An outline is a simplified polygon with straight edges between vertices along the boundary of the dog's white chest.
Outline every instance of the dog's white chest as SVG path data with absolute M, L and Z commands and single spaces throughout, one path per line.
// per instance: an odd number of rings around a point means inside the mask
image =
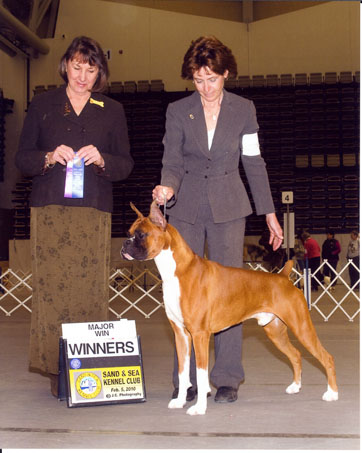
M 154 259 L 161 276 L 163 283 L 163 294 L 166 313 L 168 318 L 178 324 L 183 324 L 183 318 L 180 305 L 180 286 L 178 278 L 175 276 L 176 264 L 171 249 L 162 250 L 160 254 Z

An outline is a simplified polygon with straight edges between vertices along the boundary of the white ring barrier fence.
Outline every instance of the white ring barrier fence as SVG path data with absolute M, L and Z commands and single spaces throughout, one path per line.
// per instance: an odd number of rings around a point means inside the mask
M 360 275 L 360 271 L 350 259 L 344 267 L 338 272 L 325 260 L 312 275 L 309 269 L 302 273 L 294 267 L 291 276 L 294 284 L 303 290 L 310 310 L 315 309 L 326 322 L 337 313 L 341 313 L 352 323 L 360 312 L 359 279 L 351 288 L 347 282 L 348 268 L 352 265 Z M 118 319 L 122 318 L 132 310 L 136 310 L 146 318 L 150 318 L 155 312 L 164 307 L 162 299 L 162 282 L 155 266 L 151 265 L 144 266 L 137 264 L 132 264 L 131 266 L 112 270 L 109 279 L 109 309 Z M 2 273 L 0 271 L 0 315 L 10 316 L 17 310 L 24 309 L 31 313 L 32 286 L 30 273 L 26 274 L 20 271 L 15 271 L 8 269 Z M 329 266 L 332 276 L 328 279 L 324 276 L 324 282 L 320 281 L 317 276 L 322 272 L 324 266 Z M 244 266 L 256 270 L 267 271 L 259 262 L 246 262 Z M 314 278 L 318 285 L 318 291 L 311 293 L 311 282 Z

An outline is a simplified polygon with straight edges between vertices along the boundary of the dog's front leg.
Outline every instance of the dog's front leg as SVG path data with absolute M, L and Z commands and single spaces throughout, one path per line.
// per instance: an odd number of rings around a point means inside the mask
M 179 387 L 178 397 L 170 401 L 167 407 L 171 409 L 176 408 L 183 408 L 186 402 L 187 389 L 191 386 L 190 377 L 190 366 L 191 344 L 191 336 L 183 326 L 179 326 L 171 322 L 174 331 L 179 370 L 178 369 Z
M 207 332 L 200 332 L 192 336 L 194 346 L 196 361 L 196 371 L 198 395 L 196 404 L 192 406 L 187 410 L 187 414 L 192 415 L 203 415 L 206 413 L 207 405 L 207 394 L 211 391 L 209 383 L 208 371 L 209 349 L 209 342 L 210 334 Z

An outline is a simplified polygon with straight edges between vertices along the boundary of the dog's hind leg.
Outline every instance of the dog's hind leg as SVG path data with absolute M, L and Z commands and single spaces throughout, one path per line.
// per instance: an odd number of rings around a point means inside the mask
M 298 313 L 294 310 L 295 318 L 298 318 L 299 322 L 292 322 L 288 325 L 289 327 L 300 342 L 322 365 L 325 369 L 327 375 L 328 385 L 327 390 L 323 395 L 323 400 L 328 401 L 338 401 L 338 389 L 336 379 L 335 366 L 333 356 L 328 353 L 322 345 L 317 335 L 308 310 L 304 305 L 302 305 L 304 313 Z
M 191 337 L 188 331 L 182 326 L 176 325 L 174 322 L 170 321 L 174 331 L 179 370 L 178 369 L 179 387 L 178 397 L 170 401 L 167 407 L 171 409 L 176 408 L 183 408 L 186 402 L 187 389 L 191 386 L 190 377 L 190 366 L 191 344 Z
M 192 335 L 195 352 L 196 364 L 196 371 L 198 394 L 196 404 L 192 406 L 187 410 L 187 414 L 192 415 L 203 415 L 206 413 L 207 403 L 207 394 L 211 391 L 209 383 L 208 371 L 209 351 L 209 345 L 210 333 L 204 331 Z
M 289 359 L 292 365 L 293 369 L 293 380 L 292 384 L 287 387 L 286 392 L 289 394 L 299 393 L 301 386 L 301 374 L 302 370 L 301 361 L 301 355 L 299 351 L 292 345 L 288 336 L 287 330 L 287 326 L 279 318 L 275 317 L 271 322 L 264 326 L 264 330 L 270 339 L 280 351 L 286 355 Z

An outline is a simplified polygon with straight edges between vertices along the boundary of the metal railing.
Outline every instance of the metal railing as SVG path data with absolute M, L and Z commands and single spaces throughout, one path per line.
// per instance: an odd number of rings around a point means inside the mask
M 348 268 L 353 265 L 359 276 L 360 272 L 351 259 L 338 272 L 325 260 L 312 275 L 309 269 L 302 272 L 293 267 L 291 278 L 294 284 L 303 290 L 310 310 L 314 309 L 326 322 L 337 313 L 341 313 L 352 323 L 360 311 L 359 280 L 351 287 L 347 282 Z M 110 274 L 109 281 L 109 309 L 118 319 L 122 318 L 134 309 L 146 318 L 150 318 L 155 312 L 164 307 L 162 299 L 162 282 L 154 264 L 143 265 L 138 263 L 118 269 L 113 269 Z M 31 313 L 32 285 L 31 274 L 9 269 L 0 274 L 0 313 L 10 317 L 17 310 L 24 309 Z M 250 269 L 268 272 L 259 262 L 245 262 Z M 324 266 L 329 266 L 332 276 L 328 281 L 325 277 L 323 282 L 320 278 Z M 312 278 L 318 284 L 318 291 L 311 293 L 311 284 Z M 272 272 L 278 272 L 277 268 Z

